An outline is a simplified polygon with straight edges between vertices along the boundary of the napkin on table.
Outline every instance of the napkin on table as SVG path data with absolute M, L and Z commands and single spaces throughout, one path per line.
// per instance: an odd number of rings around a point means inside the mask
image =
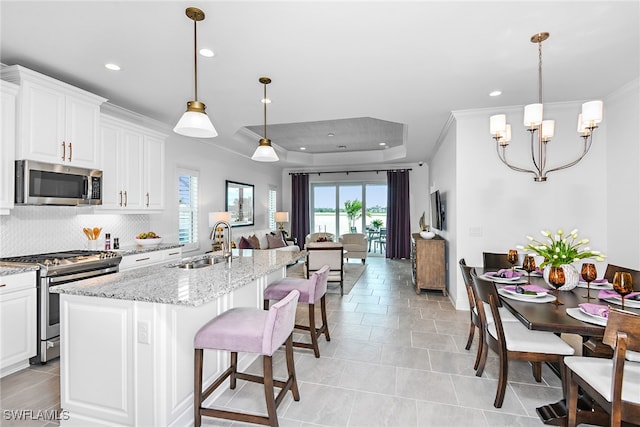
M 520 277 L 523 275 L 522 274 L 516 271 L 514 271 L 510 269 L 502 269 L 496 272 L 490 272 L 486 273 L 487 276 L 491 276 L 503 278 L 511 278 Z
M 549 289 L 541 287 L 537 285 L 524 285 L 520 287 L 522 288 L 526 291 L 541 293 L 541 292 L 548 293 Z M 504 286 L 503 289 L 504 289 L 511 292 L 516 292 L 516 286 Z
M 608 281 L 606 278 L 602 278 L 600 279 L 596 279 L 590 282 L 590 283 L 595 284 L 599 284 L 608 283 Z M 581 276 L 580 275 L 579 281 L 585 283 L 586 283 L 586 280 Z
M 599 316 L 605 318 L 607 318 L 609 314 L 609 307 L 601 305 L 590 303 L 582 303 L 578 305 L 582 310 L 590 314 Z
M 613 290 L 601 290 L 598 295 L 599 300 L 600 299 L 615 298 L 619 298 L 621 294 L 619 294 Z M 640 295 L 640 292 L 632 292 L 630 293 L 623 298 L 627 299 L 635 299 L 633 298 L 639 295 Z

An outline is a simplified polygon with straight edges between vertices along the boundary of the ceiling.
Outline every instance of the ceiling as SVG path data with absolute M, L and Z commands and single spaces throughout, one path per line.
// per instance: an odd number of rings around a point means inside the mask
M 638 1 L 466 1 L 299 1 L 44 1 L 0 1 L 0 61 L 6 65 L 20 64 L 110 99 L 111 103 L 173 126 L 193 97 L 193 24 L 185 15 L 186 6 L 200 7 L 207 18 L 198 24 L 198 46 L 213 49 L 214 58 L 198 58 L 198 99 L 204 103 L 220 136 L 205 142 L 250 157 L 263 131 L 263 87 L 257 79 L 263 75 L 273 79 L 268 88 L 268 134 L 281 158 L 280 165 L 292 167 L 344 164 L 353 166 L 429 161 L 451 111 L 527 104 L 537 101 L 537 47 L 528 40 L 534 32 L 547 31 L 552 35 L 543 45 L 544 98 L 546 102 L 586 100 L 604 97 L 640 75 L 640 7 Z M 103 67 L 109 61 L 123 68 L 116 73 Z M 502 96 L 488 97 L 489 91 L 501 89 Z M 489 144 L 488 125 L 486 134 L 479 137 Z

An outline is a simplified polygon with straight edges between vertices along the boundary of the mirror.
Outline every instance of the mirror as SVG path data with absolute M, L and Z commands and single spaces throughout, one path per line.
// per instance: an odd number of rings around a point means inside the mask
M 246 226 L 250 226 L 254 225 L 254 185 L 246 184 L 227 180 L 226 182 L 225 201 L 225 210 L 231 214 L 231 227 Z

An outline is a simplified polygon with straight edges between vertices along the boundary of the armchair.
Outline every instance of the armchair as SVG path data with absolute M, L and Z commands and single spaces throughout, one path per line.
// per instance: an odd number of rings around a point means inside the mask
M 339 240 L 343 245 L 343 247 L 346 252 L 345 257 L 347 260 L 351 258 L 357 259 L 361 259 L 363 264 L 365 264 L 368 248 L 368 240 L 366 234 L 358 233 L 347 233 L 340 236 Z

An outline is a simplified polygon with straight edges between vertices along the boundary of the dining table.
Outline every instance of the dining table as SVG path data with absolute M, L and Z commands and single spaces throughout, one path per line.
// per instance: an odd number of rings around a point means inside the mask
M 611 287 L 604 284 L 592 285 L 590 291 L 591 298 L 587 299 L 587 290 L 583 283 L 570 290 L 558 291 L 558 300 L 561 304 L 556 306 L 549 296 L 544 300 L 537 298 L 525 298 L 505 291 L 504 287 L 530 284 L 549 289 L 551 295 L 555 295 L 555 290 L 546 283 L 541 274 L 532 275 L 527 283 L 527 272 L 519 271 L 522 275 L 519 279 L 495 277 L 491 274 L 496 272 L 496 268 L 475 268 L 478 277 L 495 282 L 502 303 L 514 316 L 530 330 L 548 331 L 558 334 L 575 334 L 582 337 L 582 355 L 588 357 L 601 357 L 610 358 L 613 354 L 612 349 L 601 342 L 605 329 L 606 319 L 591 318 L 579 312 L 579 304 L 588 303 L 621 308 L 614 299 L 605 301 L 598 298 L 599 291 Z M 607 425 L 609 416 L 587 396 L 582 395 L 579 404 L 579 423 Z M 566 425 L 566 402 L 564 398 L 561 401 L 535 408 L 540 418 L 546 425 Z M 625 310 L 640 314 L 640 301 L 634 301 L 633 307 L 626 305 Z M 558 366 L 549 365 L 560 378 L 564 376 Z

